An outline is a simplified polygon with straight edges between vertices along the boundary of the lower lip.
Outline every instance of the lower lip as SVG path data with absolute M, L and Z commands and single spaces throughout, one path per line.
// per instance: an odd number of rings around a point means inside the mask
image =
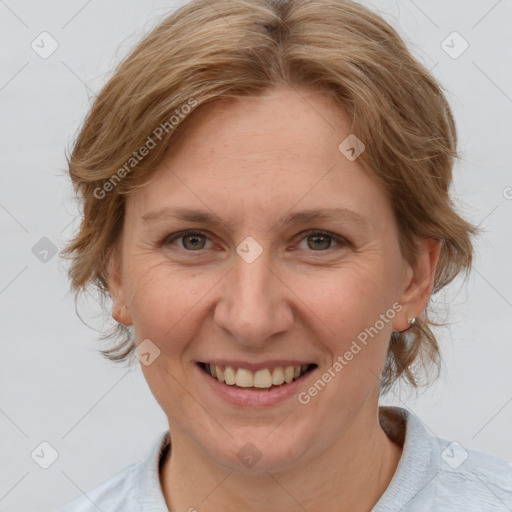
M 273 406 L 280 403 L 297 394 L 304 384 L 316 370 L 316 368 L 310 370 L 298 379 L 267 391 L 257 391 L 253 389 L 244 390 L 244 389 L 222 383 L 210 375 L 196 363 L 196 368 L 204 382 L 208 386 L 218 395 L 227 402 L 233 405 L 245 407 L 266 407 Z

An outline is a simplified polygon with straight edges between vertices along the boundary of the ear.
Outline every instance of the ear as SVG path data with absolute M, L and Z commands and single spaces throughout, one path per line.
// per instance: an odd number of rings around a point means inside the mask
M 110 293 L 113 301 L 112 306 L 112 317 L 119 323 L 125 325 L 132 325 L 132 320 L 129 308 L 126 304 L 126 296 L 125 289 L 122 278 L 120 253 L 117 248 L 114 248 L 109 255 L 107 265 L 107 280 Z
M 429 238 L 424 238 L 419 241 L 417 256 L 413 266 L 407 264 L 404 274 L 403 290 L 399 301 L 403 308 L 395 317 L 393 323 L 393 330 L 400 332 L 409 328 L 409 319 L 417 317 L 421 315 L 425 308 L 431 295 L 434 284 L 435 273 L 441 250 L 441 241 Z

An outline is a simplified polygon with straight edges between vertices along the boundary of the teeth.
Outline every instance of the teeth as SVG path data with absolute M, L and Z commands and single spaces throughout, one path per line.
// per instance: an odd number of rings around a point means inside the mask
M 232 367 L 226 366 L 224 371 L 224 375 L 225 383 L 229 385 L 234 385 L 236 382 L 236 377 L 234 369 Z
M 259 388 L 267 388 L 271 387 L 272 383 L 272 377 L 269 369 L 262 369 L 254 372 L 253 382 L 253 386 Z
M 294 368 L 293 366 L 289 366 L 285 368 L 284 373 L 284 378 L 286 383 L 288 383 L 292 382 L 294 374 Z
M 211 365 L 207 364 L 206 369 L 209 374 L 220 382 L 224 382 L 229 385 L 234 385 L 247 388 L 251 387 L 267 389 L 274 385 L 278 386 L 284 383 L 289 383 L 298 378 L 309 368 L 308 364 L 284 367 L 277 367 L 273 369 L 261 369 L 254 372 L 244 368 L 234 368 L 227 365 L 224 369 L 217 365 Z
M 275 385 L 280 385 L 284 383 L 284 374 L 282 366 L 277 368 L 275 368 L 272 377 L 272 384 Z
M 244 387 L 252 387 L 253 385 L 253 378 L 252 373 L 248 370 L 241 368 L 240 367 L 236 373 L 235 382 L 237 386 Z M 227 372 L 227 367 L 226 370 Z

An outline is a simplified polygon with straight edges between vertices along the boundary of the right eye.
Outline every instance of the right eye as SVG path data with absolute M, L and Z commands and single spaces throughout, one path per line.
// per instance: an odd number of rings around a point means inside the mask
M 169 245 L 173 245 L 173 242 L 178 241 L 182 243 L 177 245 L 180 249 L 191 252 L 196 252 L 201 250 L 205 248 L 206 241 L 210 239 L 208 237 L 204 232 L 196 230 L 189 230 L 176 233 L 166 236 L 162 243 L 165 246 Z

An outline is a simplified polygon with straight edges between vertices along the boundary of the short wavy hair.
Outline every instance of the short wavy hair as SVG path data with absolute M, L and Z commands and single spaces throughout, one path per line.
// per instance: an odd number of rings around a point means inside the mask
M 415 59 L 398 33 L 379 15 L 352 0 L 192 0 L 162 20 L 122 61 L 95 100 L 67 157 L 70 176 L 82 209 L 81 226 L 60 254 L 71 261 L 69 275 L 75 298 L 90 286 L 96 286 L 105 302 L 110 298 L 108 283 L 108 259 L 117 245 L 123 224 L 126 196 L 148 183 L 189 118 L 201 116 L 201 106 L 219 100 L 261 95 L 277 85 L 314 87 L 330 94 L 350 117 L 352 131 L 367 147 L 357 160 L 383 186 L 388 195 L 398 227 L 400 247 L 405 260 L 414 263 L 418 238 L 433 238 L 441 241 L 441 254 L 435 273 L 433 293 L 438 292 L 460 273 L 470 272 L 473 250 L 471 238 L 477 229 L 458 215 L 449 193 L 454 161 L 458 158 L 456 126 L 442 87 L 425 66 Z M 440 366 L 439 346 L 431 329 L 437 323 L 431 318 L 430 305 L 412 327 L 403 333 L 392 332 L 381 384 L 384 393 L 401 376 L 416 388 L 421 371 Z M 113 347 L 99 351 L 112 361 L 125 361 L 135 348 L 133 329 L 117 324 L 102 336 L 116 341 Z M 158 139 L 151 151 L 142 151 L 150 140 Z

